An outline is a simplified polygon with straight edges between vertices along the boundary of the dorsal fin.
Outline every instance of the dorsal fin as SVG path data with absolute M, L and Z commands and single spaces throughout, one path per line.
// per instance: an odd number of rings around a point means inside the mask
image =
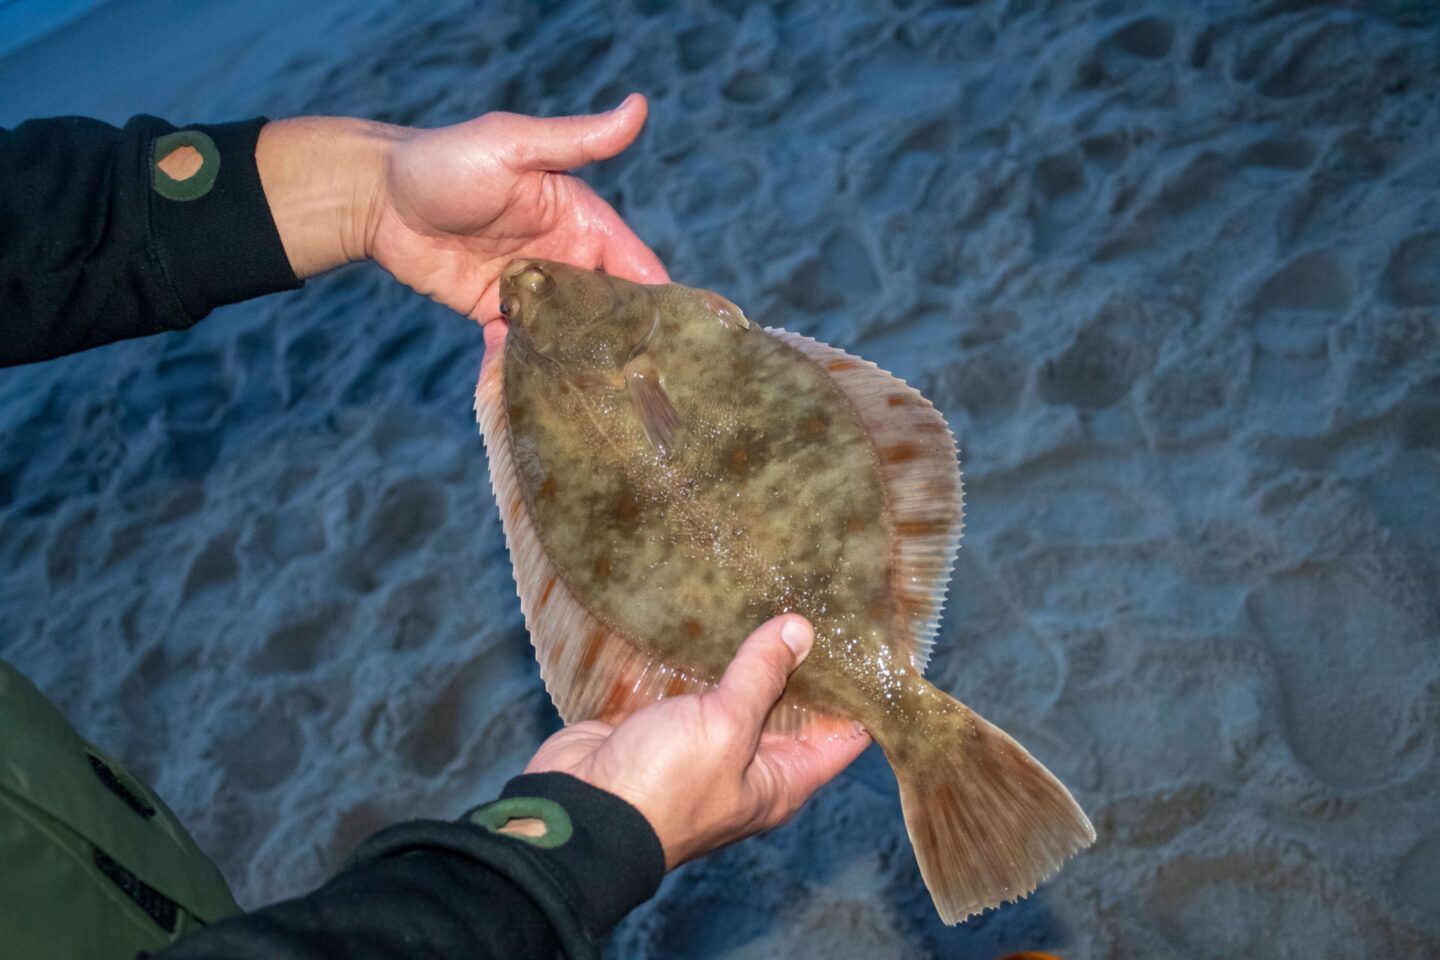
M 824 368 L 851 403 L 873 442 L 897 542 L 894 576 L 904 635 L 913 638 L 912 661 L 921 672 L 928 664 L 941 617 L 945 594 L 963 528 L 963 492 L 956 443 L 941 413 L 916 390 L 874 364 L 807 337 L 775 328 L 766 331 Z

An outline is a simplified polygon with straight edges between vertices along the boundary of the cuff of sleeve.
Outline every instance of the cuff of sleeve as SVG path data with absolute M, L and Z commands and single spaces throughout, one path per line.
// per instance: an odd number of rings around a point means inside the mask
M 149 195 L 149 248 L 192 324 L 218 306 L 304 285 L 291 269 L 266 199 L 255 159 L 255 147 L 266 118 L 214 125 L 193 125 L 182 129 L 184 133 L 198 132 L 210 141 L 201 152 L 206 165 L 194 180 L 210 184 L 203 192 L 163 189 L 177 185 L 156 170 L 156 143 L 163 138 L 184 144 L 185 138 L 175 136 L 177 128 L 154 117 L 143 116 L 133 119 L 128 127 L 144 135 L 137 138 L 142 168 L 152 174 Z
M 664 855 L 658 837 L 640 812 L 620 798 L 565 774 L 550 773 L 518 776 L 507 784 L 499 801 L 476 808 L 456 823 L 413 821 L 382 830 L 362 843 L 352 854 L 348 865 L 426 851 L 470 860 L 502 876 L 532 900 L 550 924 L 565 956 L 576 960 L 598 957 L 597 942 L 630 910 L 653 895 L 664 875 Z M 531 807 L 536 799 L 560 806 L 570 826 L 570 835 L 558 845 L 535 845 L 518 836 L 494 832 L 504 822 L 483 814 L 497 805 L 523 798 L 528 802 L 516 808 Z
M 560 846 L 537 848 L 536 853 L 555 866 L 562 875 L 575 879 L 576 894 L 587 927 L 598 935 L 607 932 L 632 909 L 654 895 L 665 873 L 665 854 L 651 825 L 635 807 L 617 796 L 564 773 L 543 773 L 518 776 L 507 783 L 501 794 L 501 802 L 526 796 L 556 802 L 569 816 L 573 834 Z

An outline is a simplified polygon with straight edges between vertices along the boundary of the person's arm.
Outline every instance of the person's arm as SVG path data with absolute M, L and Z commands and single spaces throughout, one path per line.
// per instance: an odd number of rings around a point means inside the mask
M 767 716 L 814 640 L 806 621 L 791 615 L 768 621 L 747 640 L 715 690 L 702 696 L 682 696 L 647 707 L 615 728 L 599 722 L 576 723 L 552 736 L 499 799 L 454 824 L 420 822 L 391 827 L 363 843 L 344 872 L 311 895 L 219 922 L 155 956 L 157 960 L 208 960 L 260 956 L 280 958 L 461 957 L 594 957 L 600 940 L 625 913 L 654 892 L 665 870 L 788 819 L 812 793 L 847 765 L 870 741 L 858 728 L 853 736 L 800 738 L 761 735 Z
M 498 282 L 501 269 L 516 257 L 557 260 L 642 282 L 668 281 L 663 265 L 605 201 L 568 171 L 622 153 L 640 133 L 649 109 L 644 97 L 632 94 L 618 108 L 602 114 L 546 118 L 496 112 L 454 126 L 425 130 L 345 118 L 308 117 L 272 122 L 261 132 L 256 161 L 284 246 L 297 276 L 309 276 L 351 260 L 370 258 L 411 288 L 481 323 L 498 318 Z
M 607 114 L 542 119 L 495 112 L 448 128 L 419 130 L 348 118 L 314 117 L 177 128 L 153 117 L 137 117 L 122 130 L 79 117 L 32 121 L 0 134 L 0 366 L 40 360 L 133 336 L 190 326 L 218 305 L 300 285 L 303 279 L 348 261 L 371 258 L 417 291 L 483 323 L 498 314 L 498 272 L 514 256 L 556 259 L 642 281 L 665 281 L 664 267 L 609 206 L 576 177 L 560 172 L 619 153 L 633 141 L 647 116 L 644 98 L 634 96 Z
M 74 117 L 29 121 L 12 130 L 0 130 L 0 366 L 32 362 L 126 338 L 188 327 L 218 305 L 300 285 L 289 265 L 260 185 L 253 151 L 264 120 L 190 127 L 187 140 L 201 145 L 209 165 L 185 180 L 172 180 L 154 162 L 177 128 L 154 117 L 138 116 L 122 130 L 97 121 Z
M 345 870 L 312 894 L 223 921 L 190 936 L 156 956 L 156 960 L 219 960 L 231 958 L 343 958 L 353 960 L 409 958 L 554 958 L 558 953 L 574 960 L 597 957 L 600 941 L 627 912 L 654 893 L 665 870 L 664 854 L 653 830 L 633 805 L 572 777 L 554 773 L 518 777 L 509 783 L 497 801 L 456 822 L 412 821 L 379 832 L 357 848 Z M 507 810 L 548 817 L 548 828 L 565 835 L 560 845 L 546 845 L 495 829 Z

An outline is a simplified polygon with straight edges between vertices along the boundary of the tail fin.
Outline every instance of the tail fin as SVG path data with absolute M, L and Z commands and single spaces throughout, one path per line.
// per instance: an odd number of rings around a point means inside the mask
M 888 744 L 882 730 L 876 735 L 896 771 L 906 825 L 925 884 L 944 923 L 957 924 L 977 913 L 1029 894 L 1073 853 L 1095 841 L 1094 827 L 1065 787 L 1010 736 L 954 700 L 956 711 L 946 711 L 945 726 L 953 726 L 956 734 L 917 750 L 907 743 Z

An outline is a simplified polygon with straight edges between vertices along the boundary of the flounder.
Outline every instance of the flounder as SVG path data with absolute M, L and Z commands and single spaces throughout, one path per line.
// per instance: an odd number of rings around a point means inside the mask
M 502 359 L 483 370 L 475 400 L 521 602 L 546 687 L 566 723 L 596 718 L 614 722 L 658 699 L 712 689 L 744 639 L 767 618 L 793 610 L 813 621 L 817 641 L 768 721 L 771 731 L 825 736 L 860 722 L 878 742 L 897 775 L 904 817 L 924 881 L 944 922 L 953 923 L 1027 893 L 1095 835 L 1090 823 L 1064 786 L 1010 737 L 923 678 L 962 526 L 962 490 L 955 442 L 941 414 L 918 392 L 871 364 L 814 340 L 753 325 L 735 305 L 715 293 L 674 284 L 647 286 L 547 261 L 519 260 L 507 265 L 501 280 L 502 310 L 511 322 Z

